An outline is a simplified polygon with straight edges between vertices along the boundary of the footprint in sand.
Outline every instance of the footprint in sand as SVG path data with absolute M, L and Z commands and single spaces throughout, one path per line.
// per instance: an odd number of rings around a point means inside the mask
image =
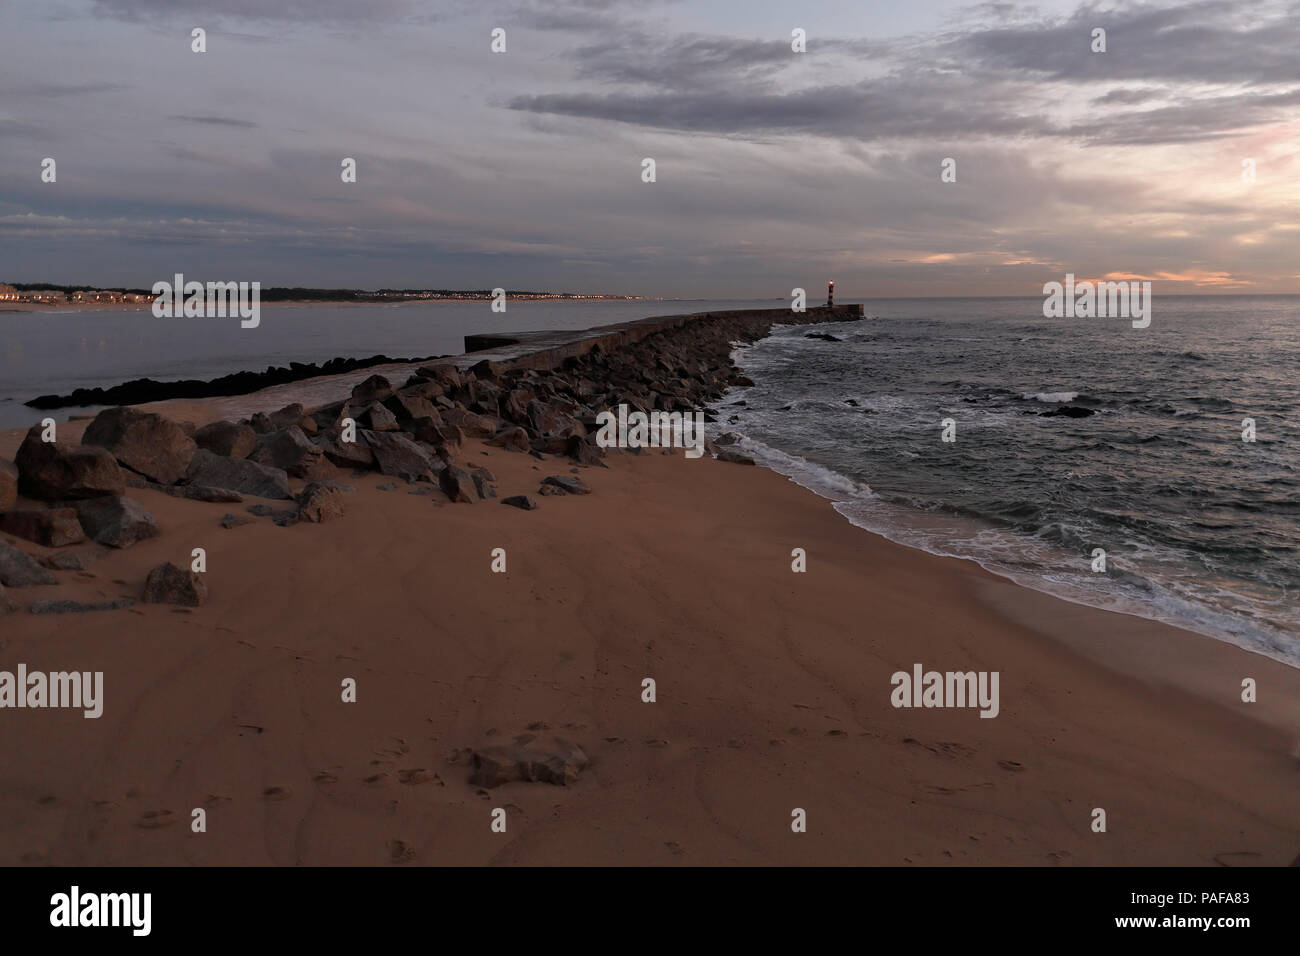
M 999 760 L 998 765 L 1003 769 L 1012 772 L 1020 772 L 1026 769 L 1022 764 L 1016 761 L 1008 760 Z
M 416 855 L 414 848 L 405 842 L 399 839 L 388 840 L 387 846 L 390 853 L 391 862 L 395 864 L 401 864 L 410 862 L 414 860 Z
M 398 778 L 400 783 L 406 785 L 417 785 L 431 782 L 435 779 L 435 775 L 423 768 L 410 768 L 398 770 Z
M 369 776 L 363 779 L 363 783 L 375 787 L 381 786 L 387 782 L 389 778 L 388 773 L 377 773 Z
M 289 798 L 292 794 L 292 789 L 286 786 L 271 786 L 265 788 L 262 792 L 263 799 L 271 800 L 284 800 Z
M 318 785 L 331 785 L 338 782 L 338 777 L 335 775 L 326 771 L 322 771 L 313 776 L 313 781 Z
M 645 740 L 645 745 L 651 747 L 660 748 L 667 747 L 670 743 L 667 739 L 657 738 L 653 738 Z
M 173 824 L 177 822 L 177 818 L 170 809 L 144 811 L 136 823 L 137 827 L 150 829 L 159 828 Z
M 1214 857 L 1215 862 L 1222 866 L 1229 867 L 1246 865 L 1260 858 L 1262 854 L 1252 851 L 1230 851 L 1217 854 Z

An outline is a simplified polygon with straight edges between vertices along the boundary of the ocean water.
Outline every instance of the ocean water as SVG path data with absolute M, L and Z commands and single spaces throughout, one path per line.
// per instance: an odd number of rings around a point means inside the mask
M 757 301 L 701 301 L 509 300 L 506 313 L 493 313 L 487 302 L 448 302 L 366 305 L 263 306 L 258 328 L 242 329 L 238 319 L 155 318 L 150 311 L 48 312 L 0 312 L 0 429 L 29 427 L 48 415 L 62 421 L 69 415 L 96 410 L 92 407 L 39 412 L 22 404 L 42 394 L 68 394 L 78 387 L 108 387 L 139 378 L 208 380 L 238 371 L 259 371 L 291 362 L 318 363 L 337 356 L 359 358 L 380 354 L 401 358 L 464 353 L 464 335 L 474 333 L 588 328 L 652 316 L 721 309 L 782 307 L 788 299 Z
M 715 406 L 718 431 L 735 430 L 760 461 L 833 500 L 838 511 L 855 524 L 933 553 L 975 560 L 993 572 L 1070 600 L 1161 619 L 1300 667 L 1300 297 L 1157 297 L 1150 328 L 1134 330 L 1127 319 L 1045 319 L 1040 298 L 868 301 L 866 319 L 811 328 L 787 326 L 733 356 L 757 385 L 730 393 Z M 1040 413 L 1068 405 L 1093 410 L 1088 418 L 1044 417 Z M 941 441 L 941 420 L 954 420 L 956 442 Z M 1256 441 L 1242 441 L 1244 418 L 1255 419 Z M 1107 571 L 1092 571 L 1096 548 L 1106 551 Z M 834 334 L 839 343 L 807 337 L 809 332 Z

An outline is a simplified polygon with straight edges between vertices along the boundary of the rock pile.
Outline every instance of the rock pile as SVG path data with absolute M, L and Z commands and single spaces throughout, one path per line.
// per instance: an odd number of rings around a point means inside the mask
M 124 548 L 159 534 L 158 524 L 144 506 L 123 494 L 128 486 L 206 502 L 239 502 L 246 495 L 292 503 L 288 510 L 253 504 L 248 510 L 283 525 L 324 522 L 343 515 L 343 471 L 371 471 L 441 491 L 449 501 L 468 504 L 497 496 L 494 476 L 485 469 L 455 463 L 468 437 L 514 453 L 565 457 L 580 466 L 600 466 L 606 452 L 596 444 L 598 413 L 625 405 L 632 411 L 694 412 L 720 397 L 729 386 L 753 384 L 736 370 L 729 357 L 736 342 L 756 340 L 770 331 L 771 313 L 706 315 L 631 342 L 619 333 L 549 370 L 481 361 L 464 371 L 449 362 L 423 365 L 400 384 L 376 373 L 354 387 L 347 398 L 309 411 L 297 403 L 241 421 L 220 421 L 197 428 L 129 407 L 106 408 L 87 427 L 79 446 L 45 440 L 40 425 L 29 430 L 15 458 L 16 469 L 0 461 L 0 531 L 48 547 L 63 547 L 89 540 L 110 548 Z M 48 570 L 20 551 L 0 541 L 0 584 L 20 588 L 58 583 Z M 195 583 L 167 569 L 155 569 L 143 599 L 198 593 Z M 562 496 L 591 494 L 586 482 L 570 474 L 545 477 L 537 494 Z M 527 511 L 539 507 L 532 497 L 512 494 L 501 502 Z M 751 458 L 708 444 L 721 460 L 753 465 Z M 246 522 L 244 515 L 225 514 L 220 525 L 229 529 Z M 44 508 L 16 507 L 18 493 L 45 504 Z M 74 555 L 49 567 L 77 567 Z M 792 315 L 782 321 L 819 321 L 818 317 Z M 308 482 L 296 495 L 291 478 Z

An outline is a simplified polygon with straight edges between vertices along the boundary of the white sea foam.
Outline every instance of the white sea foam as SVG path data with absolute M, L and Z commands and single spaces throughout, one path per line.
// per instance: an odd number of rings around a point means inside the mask
M 1036 401 L 1046 403 L 1055 403 L 1068 402 L 1077 399 L 1079 393 L 1076 391 L 1063 391 L 1059 392 L 1050 392 L 1026 393 L 1022 394 L 1022 399 Z
M 753 438 L 743 437 L 738 446 L 759 464 L 834 503 L 835 510 L 855 526 L 893 542 L 939 556 L 973 561 L 984 569 L 1017 584 L 1074 603 L 1171 624 L 1264 655 L 1294 667 L 1300 667 L 1300 657 L 1293 644 L 1267 625 L 1256 626 L 1239 615 L 1225 613 L 1188 598 L 1165 584 L 1135 573 L 1111 580 L 1080 569 L 1060 548 L 1035 536 L 986 527 L 971 520 L 922 510 L 882 499 L 870 487 L 819 464 L 785 453 Z M 1173 555 L 1148 553 L 1142 546 L 1121 561 L 1146 566 L 1151 558 L 1170 559 Z

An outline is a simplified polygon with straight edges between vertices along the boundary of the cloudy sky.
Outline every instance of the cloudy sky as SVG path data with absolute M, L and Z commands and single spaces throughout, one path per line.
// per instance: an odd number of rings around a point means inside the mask
M 1161 292 L 1300 292 L 1300 0 L 1247 2 L 968 4 L 918 0 L 503 0 L 5 0 L 0 14 L 0 280 L 144 286 L 182 271 L 192 278 L 258 280 L 267 285 L 548 289 L 675 296 L 768 297 L 834 278 L 842 296 L 1040 294 L 1043 283 L 1065 275 L 1151 277 Z M 342 158 L 357 159 L 358 183 L 341 182 Z M 190 52 L 193 28 L 207 30 L 207 53 Z M 43 158 L 57 160 L 57 183 L 41 182 Z M 1092 30 L 1105 28 L 1107 52 L 1091 53 Z M 656 159 L 657 182 L 641 182 L 643 158 Z M 490 32 L 505 29 L 507 53 L 492 53 Z M 956 160 L 956 183 L 940 182 L 943 159 Z M 793 29 L 807 31 L 807 53 L 791 51 Z M 1245 159 L 1255 161 L 1256 182 L 1242 181 Z

